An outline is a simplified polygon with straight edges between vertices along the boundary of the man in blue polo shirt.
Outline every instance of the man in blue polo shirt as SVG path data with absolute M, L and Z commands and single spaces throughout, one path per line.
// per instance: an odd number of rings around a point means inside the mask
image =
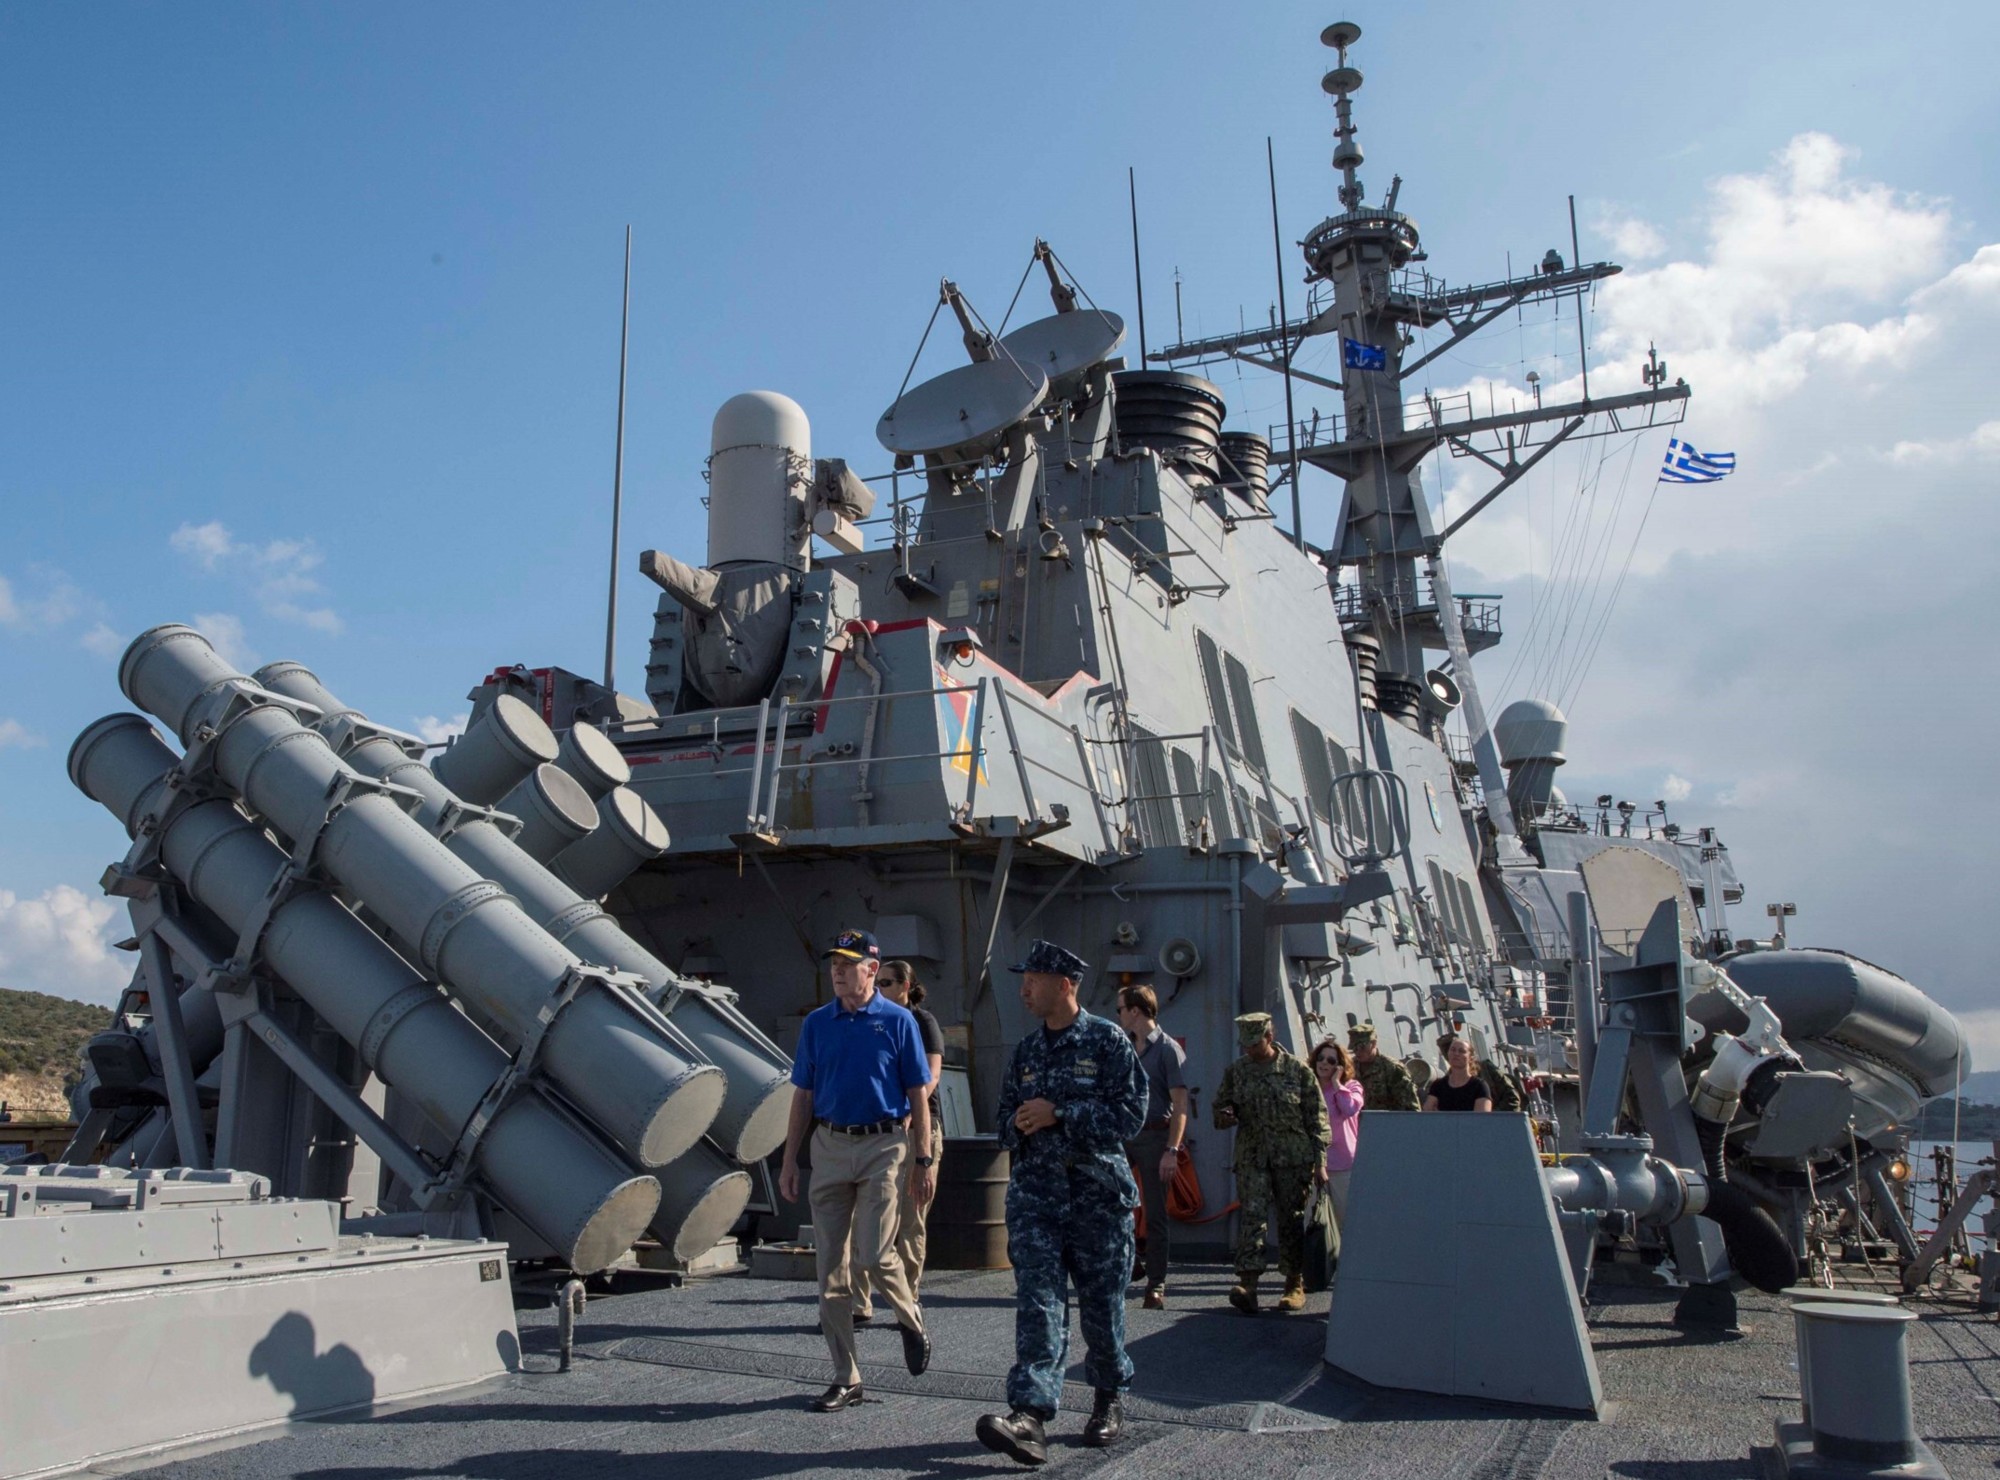
M 852 1268 L 857 1262 L 898 1317 L 907 1369 L 916 1376 L 927 1369 L 932 1347 L 895 1244 L 898 1183 L 908 1161 L 912 1200 L 927 1205 L 935 1192 L 930 1146 L 929 1067 L 913 1014 L 875 991 L 881 951 L 872 933 L 844 929 L 823 957 L 830 962 L 836 1000 L 817 1008 L 803 1022 L 791 1076 L 795 1091 L 779 1187 L 788 1202 L 799 1198 L 799 1151 L 811 1131 L 811 1199 L 822 1326 L 836 1367 L 834 1383 L 809 1406 L 816 1412 L 836 1412 L 863 1399 L 852 1319 Z

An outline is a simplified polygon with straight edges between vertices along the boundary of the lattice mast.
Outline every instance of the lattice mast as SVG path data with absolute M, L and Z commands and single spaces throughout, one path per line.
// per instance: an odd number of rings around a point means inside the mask
M 1337 54 L 1321 81 L 1335 108 L 1334 154 L 1341 211 L 1316 225 L 1300 243 L 1318 307 L 1298 319 L 1254 331 L 1174 344 L 1149 357 L 1162 362 L 1237 360 L 1273 370 L 1287 368 L 1304 339 L 1337 334 L 1342 343 L 1341 380 L 1290 372 L 1341 394 L 1342 416 L 1331 428 L 1293 426 L 1275 440 L 1273 459 L 1295 480 L 1305 464 L 1341 477 L 1345 492 L 1338 534 L 1322 557 L 1332 571 L 1353 570 L 1347 622 L 1370 632 L 1380 647 L 1377 685 L 1391 709 L 1425 685 L 1427 650 L 1445 651 L 1464 702 L 1489 814 L 1503 840 L 1515 834 L 1500 767 L 1470 670 L 1469 653 L 1498 640 L 1498 631 L 1467 630 L 1439 559 L 1445 540 L 1563 441 L 1676 421 L 1689 391 L 1684 381 L 1666 385 L 1664 367 L 1655 359 L 1644 369 L 1642 392 L 1593 398 L 1581 332 L 1581 300 L 1593 284 L 1621 271 L 1613 262 L 1568 265 L 1552 249 L 1532 273 L 1456 290 L 1409 267 L 1425 260 L 1416 221 L 1396 208 L 1402 180 L 1396 176 L 1380 205 L 1368 204 L 1352 101 L 1364 79 L 1347 54 L 1362 32 L 1350 21 L 1327 26 L 1320 39 Z M 1469 403 L 1448 407 L 1426 394 L 1419 405 L 1406 396 L 1404 383 L 1512 307 L 1567 298 L 1578 302 L 1581 399 L 1474 416 Z M 1444 529 L 1435 528 L 1417 481 L 1416 468 L 1438 446 L 1480 460 L 1498 475 L 1496 483 Z M 1443 337 L 1406 361 L 1417 329 L 1442 328 Z

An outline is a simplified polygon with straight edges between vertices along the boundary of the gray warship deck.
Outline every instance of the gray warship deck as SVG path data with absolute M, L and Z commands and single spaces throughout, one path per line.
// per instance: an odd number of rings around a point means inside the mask
M 468 1394 L 398 1411 L 294 1424 L 271 1438 L 92 1473 L 356 1480 L 692 1477 L 696 1480 L 755 1480 L 778 1476 L 964 1476 L 1021 1472 L 973 1439 L 974 1417 L 997 1408 L 1012 1347 L 1012 1276 L 938 1272 L 926 1281 L 936 1346 L 933 1370 L 920 1379 L 904 1372 L 893 1326 L 860 1335 L 869 1404 L 833 1417 L 809 1414 L 803 1405 L 828 1379 L 812 1286 L 728 1276 L 700 1278 L 677 1290 L 629 1277 L 588 1305 L 571 1372 L 557 1373 L 554 1317 L 538 1307 L 520 1312 L 526 1370 Z M 1138 1371 L 1126 1440 L 1106 1452 L 1079 1446 L 1091 1394 L 1074 1366 L 1061 1417 L 1051 1427 L 1051 1467 L 1066 1473 L 1123 1476 L 1473 1477 L 1477 1480 L 1618 1475 L 1646 1480 L 1720 1480 L 1776 1474 L 1772 1420 L 1796 1415 L 1798 1395 L 1787 1301 L 1747 1291 L 1740 1339 L 1696 1338 L 1672 1325 L 1672 1291 L 1599 1289 L 1588 1319 L 1610 1409 L 1605 1420 L 1375 1390 L 1341 1379 L 1321 1361 L 1327 1296 L 1314 1297 L 1303 1315 L 1242 1318 L 1224 1304 L 1228 1272 L 1212 1265 L 1177 1273 L 1168 1311 L 1128 1310 L 1128 1340 Z M 1960 1480 L 2000 1464 L 2000 1328 L 1965 1301 L 1918 1300 L 1910 1347 L 1917 1428 Z

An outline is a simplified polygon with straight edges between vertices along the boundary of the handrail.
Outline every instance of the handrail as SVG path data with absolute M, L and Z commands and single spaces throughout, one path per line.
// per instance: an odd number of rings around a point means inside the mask
M 769 700 L 767 696 L 759 702 L 755 745 L 750 769 L 752 777 L 746 813 L 746 829 L 754 831 L 761 820 L 758 811 L 758 806 L 761 796 L 765 728 L 769 711 Z
M 998 685 L 995 690 L 999 703 L 999 709 L 1010 749 L 1014 757 L 1018 779 L 1026 812 L 1026 820 L 1036 825 L 1041 823 L 1040 809 L 1029 778 L 1025 756 L 1020 745 L 1006 686 Z
M 969 823 L 975 815 L 974 809 L 980 772 L 984 755 L 983 730 L 986 699 L 990 679 L 982 675 L 977 685 L 972 712 L 966 731 L 968 781 L 962 815 Z M 959 752 L 953 751 L 954 760 Z

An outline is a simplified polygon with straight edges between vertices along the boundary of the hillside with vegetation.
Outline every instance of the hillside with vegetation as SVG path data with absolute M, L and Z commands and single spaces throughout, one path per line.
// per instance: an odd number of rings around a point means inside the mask
M 1946 1141 L 1985 1142 L 2000 1139 L 2000 1107 L 1969 1101 L 1957 1107 L 1949 1096 L 1930 1101 L 1910 1127 L 1914 1138 L 1926 1141 Z
M 17 1117 L 68 1114 L 67 1090 L 79 1073 L 81 1047 L 90 1036 L 110 1025 L 113 1013 L 105 1007 L 35 992 L 0 988 L 0 1097 Z

